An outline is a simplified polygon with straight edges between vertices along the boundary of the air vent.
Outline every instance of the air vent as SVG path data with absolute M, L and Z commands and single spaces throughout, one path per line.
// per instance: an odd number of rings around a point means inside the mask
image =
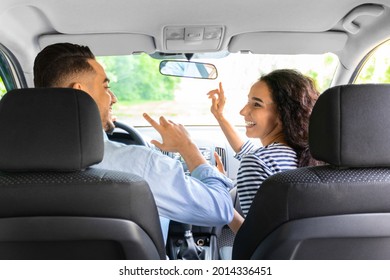
M 170 157 L 171 157 L 171 153 L 166 151 L 164 151 L 155 146 L 153 148 L 157 151 L 161 152 L 161 153 Z
M 220 147 L 216 147 L 215 149 L 216 153 L 220 156 L 222 162 L 225 168 L 226 171 L 227 168 L 226 155 L 226 151 L 225 149 Z

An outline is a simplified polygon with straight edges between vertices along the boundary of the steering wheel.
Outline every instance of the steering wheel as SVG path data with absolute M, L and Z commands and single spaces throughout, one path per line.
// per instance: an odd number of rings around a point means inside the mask
M 143 138 L 141 134 L 133 127 L 129 125 L 125 124 L 121 122 L 115 121 L 114 123 L 115 127 L 120 129 L 126 132 L 126 133 L 114 131 L 115 132 L 110 135 L 108 135 L 109 139 L 113 141 L 116 141 L 124 143 L 130 145 L 139 145 L 148 146 L 148 144 Z

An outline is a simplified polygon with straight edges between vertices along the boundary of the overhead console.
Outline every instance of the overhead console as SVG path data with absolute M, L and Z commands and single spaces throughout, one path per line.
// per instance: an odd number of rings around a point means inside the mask
M 166 52 L 195 52 L 216 51 L 220 49 L 221 44 L 224 34 L 225 27 L 212 25 L 210 26 L 168 26 L 164 28 L 163 41 L 164 47 Z

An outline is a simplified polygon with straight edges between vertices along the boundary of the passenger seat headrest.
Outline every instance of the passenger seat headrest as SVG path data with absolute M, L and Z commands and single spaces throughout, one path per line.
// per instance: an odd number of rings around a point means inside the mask
M 362 85 L 349 85 L 333 87 L 321 94 L 314 107 L 310 118 L 309 131 L 309 145 L 312 156 L 317 159 L 328 163 L 337 167 L 385 167 L 390 166 L 390 85 L 386 84 L 366 84 Z
M 91 97 L 85 92 L 69 88 L 33 88 L 13 90 L 4 95 L 0 102 L 0 171 L 41 171 L 45 170 L 60 171 L 82 170 L 91 165 L 98 163 L 102 160 L 104 148 L 103 143 L 103 130 L 97 105 Z

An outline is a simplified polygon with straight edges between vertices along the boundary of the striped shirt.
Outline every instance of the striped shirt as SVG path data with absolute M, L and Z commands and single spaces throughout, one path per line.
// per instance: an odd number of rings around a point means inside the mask
M 267 146 L 256 148 L 253 143 L 248 140 L 242 147 L 240 151 L 234 157 L 241 161 L 237 176 L 237 190 L 243 214 L 246 216 L 256 193 L 265 179 L 274 174 L 279 172 L 297 168 L 298 162 L 296 153 L 292 148 L 280 143 L 273 143 Z

